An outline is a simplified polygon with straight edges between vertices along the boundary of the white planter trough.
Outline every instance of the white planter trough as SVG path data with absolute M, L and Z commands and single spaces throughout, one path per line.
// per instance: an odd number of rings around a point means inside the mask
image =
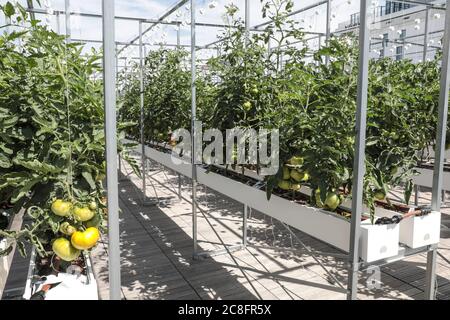
M 399 237 L 400 243 L 404 244 L 413 249 L 419 248 L 425 246 L 439 243 L 440 239 L 440 231 L 441 213 L 435 211 L 427 215 L 411 217 L 404 219 L 399 223 L 400 229 L 400 233 Z M 380 216 L 392 217 L 395 214 L 399 215 L 399 213 L 393 213 L 391 211 L 386 210 L 382 212 L 379 212 Z
M 98 292 L 97 283 L 95 279 L 91 262 L 89 255 L 83 252 L 83 254 L 86 270 L 86 275 L 80 274 L 59 273 L 57 277 L 51 276 L 47 276 L 49 283 L 62 282 L 48 291 L 44 300 L 98 300 Z M 33 279 L 37 276 L 36 263 L 36 251 L 33 249 L 30 256 L 30 262 L 25 290 L 23 297 L 24 299 L 29 300 L 37 291 L 41 286 L 34 285 Z
M 198 182 L 205 185 L 214 190 L 278 220 L 344 251 L 349 252 L 350 234 L 350 221 L 336 214 L 310 206 L 302 205 L 273 194 L 269 202 L 266 197 L 266 192 L 216 173 L 208 172 L 203 168 L 199 167 L 197 171 Z M 360 256 L 366 263 L 394 256 L 399 253 L 399 225 L 372 225 L 369 220 L 361 222 Z M 173 162 L 170 154 L 158 151 L 147 146 L 144 151 L 147 157 L 187 177 L 191 177 L 191 164 L 185 160 L 176 164 Z M 141 147 L 137 146 L 136 152 L 140 153 Z

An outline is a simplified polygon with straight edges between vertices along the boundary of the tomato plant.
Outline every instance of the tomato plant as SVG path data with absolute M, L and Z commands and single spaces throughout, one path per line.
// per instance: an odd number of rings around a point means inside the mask
M 88 217 L 103 220 L 105 205 L 102 200 L 105 194 L 103 182 L 95 178 L 105 173 L 105 145 L 103 95 L 102 82 L 97 75 L 101 70 L 100 55 L 94 51 L 88 55 L 82 54 L 83 45 L 76 43 L 66 43 L 65 38 L 42 26 L 36 21 L 32 21 L 29 27 L 0 36 L 0 203 L 11 202 L 16 212 L 21 208 L 26 209 L 32 223 L 25 225 L 19 233 L 0 231 L 0 235 L 17 240 L 19 249 L 24 253 L 24 242 L 32 243 L 41 257 L 51 253 L 53 239 L 65 236 L 60 227 L 68 224 L 78 230 L 84 230 L 86 226 L 85 219 L 76 219 L 75 207 L 88 207 L 93 201 L 97 206 Z M 21 5 L 13 6 L 9 3 L 1 8 L 7 16 L 17 16 L 23 20 L 29 19 Z M 119 140 L 124 137 L 124 129 L 129 125 L 122 122 L 119 126 Z M 125 152 L 126 146 L 119 144 L 119 151 L 134 165 Z
M 266 178 L 268 198 L 275 191 L 298 191 L 303 183 L 313 188 L 311 203 L 333 211 L 346 198 L 351 198 L 355 152 L 356 97 L 358 82 L 358 45 L 356 37 L 347 35 L 333 37 L 319 50 L 311 54 L 304 37 L 303 30 L 287 15 L 292 12 L 293 2 L 289 0 L 261 0 L 263 17 L 272 21 L 265 29 L 247 35 L 243 21 L 238 18 L 238 8 L 232 4 L 227 6 L 226 27 L 220 37 L 218 55 L 208 60 L 204 73 L 198 75 L 198 115 L 205 128 L 217 128 L 223 131 L 236 127 L 259 129 L 280 129 L 280 167 L 277 174 Z M 423 150 L 434 145 L 435 141 L 439 89 L 440 57 L 439 53 L 432 61 L 413 63 L 409 60 L 394 61 L 388 58 L 369 61 L 369 75 L 366 153 L 363 200 L 373 215 L 376 201 L 383 201 L 391 188 L 400 187 L 404 188 L 404 202 L 408 204 L 412 191 L 412 178 L 420 161 Z M 145 138 L 156 139 L 155 134 L 161 135 L 160 140 L 164 140 L 171 129 L 189 127 L 190 113 L 190 72 L 185 64 L 186 56 L 178 51 L 157 50 L 146 57 L 146 123 L 150 124 Z M 123 113 L 136 116 L 137 97 L 136 79 L 125 91 Z M 292 164 L 292 159 L 302 159 L 301 163 Z M 138 137 L 138 131 L 133 131 L 134 137 Z

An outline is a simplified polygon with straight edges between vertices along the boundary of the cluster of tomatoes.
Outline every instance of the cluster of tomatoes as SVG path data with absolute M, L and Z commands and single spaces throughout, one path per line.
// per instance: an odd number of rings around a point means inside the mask
M 283 167 L 283 172 L 282 179 L 278 183 L 278 187 L 283 190 L 300 191 L 302 183 L 306 183 L 310 180 L 310 176 L 308 172 L 302 168 L 304 162 L 304 158 L 300 156 L 292 156 Z M 342 199 L 336 192 L 332 191 L 327 192 L 325 200 L 323 202 L 321 196 L 321 192 L 319 188 L 317 188 L 314 193 L 316 206 L 322 208 L 326 208 L 333 211 L 342 203 Z
M 71 202 L 58 199 L 51 204 L 51 211 L 58 216 L 67 218 L 71 217 L 75 221 L 80 222 L 83 227 L 83 230 L 79 230 L 68 221 L 61 223 L 59 231 L 65 236 L 57 238 L 52 245 L 53 252 L 60 258 L 65 261 L 72 261 L 78 258 L 82 250 L 88 250 L 94 247 L 97 243 L 100 237 L 100 232 L 96 226 L 97 222 L 96 216 L 96 212 L 98 208 L 97 204 L 94 200 L 87 206 L 73 205 Z

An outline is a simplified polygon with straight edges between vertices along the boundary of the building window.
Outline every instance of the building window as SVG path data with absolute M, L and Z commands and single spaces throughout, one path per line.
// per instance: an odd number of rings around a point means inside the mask
M 403 46 L 400 46 L 396 47 L 396 59 L 397 61 L 403 59 Z
M 406 35 L 406 29 L 402 29 L 401 32 L 399 39 L 400 38 L 401 39 L 405 39 Z

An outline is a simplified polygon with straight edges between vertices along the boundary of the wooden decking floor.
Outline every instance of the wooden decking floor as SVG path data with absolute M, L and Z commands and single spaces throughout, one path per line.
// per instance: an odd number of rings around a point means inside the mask
M 128 166 L 123 165 L 119 191 L 121 214 L 120 218 L 122 295 L 124 299 L 345 299 L 345 292 L 332 278 L 336 278 L 345 289 L 347 276 L 346 259 L 333 256 L 339 251 L 294 229 L 295 238 L 280 222 L 253 211 L 248 221 L 248 233 L 249 243 L 248 248 L 200 260 L 192 260 L 192 209 L 190 201 L 190 180 L 182 178 L 182 200 L 176 195 L 178 176 L 152 163 L 149 167 L 152 178 L 148 180 L 147 195 L 150 199 L 159 199 L 159 205 L 142 206 L 141 180 L 133 174 Z M 223 244 L 232 245 L 241 243 L 243 206 L 233 200 L 200 186 L 199 201 L 202 212 L 198 212 L 198 231 L 199 247 L 201 251 L 223 249 Z M 426 254 L 420 254 L 381 268 L 381 287 L 372 289 L 367 283 L 371 273 L 360 271 L 359 299 L 421 299 L 423 295 L 425 276 Z M 450 299 L 450 231 L 443 231 L 437 261 L 437 299 Z M 108 271 L 107 240 L 104 235 L 101 245 L 96 248 L 92 255 L 101 299 L 108 299 Z M 313 256 L 302 247 L 301 243 L 320 253 Z M 450 215 L 443 214 L 443 223 L 450 227 Z M 430 193 L 423 192 L 421 200 L 426 202 Z M 319 263 L 325 265 L 327 272 Z

